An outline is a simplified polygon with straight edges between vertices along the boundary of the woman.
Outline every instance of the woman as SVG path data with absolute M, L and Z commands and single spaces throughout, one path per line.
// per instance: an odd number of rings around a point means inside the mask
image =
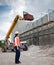
M 15 64 L 18 64 L 22 62 L 19 61 L 20 57 L 20 47 L 21 45 L 19 37 L 19 32 L 17 30 L 15 33 L 14 44 L 14 46 L 16 51 L 15 58 Z

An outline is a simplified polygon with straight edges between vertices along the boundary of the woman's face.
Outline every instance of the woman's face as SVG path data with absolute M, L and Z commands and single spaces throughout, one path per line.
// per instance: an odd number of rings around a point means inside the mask
M 19 35 L 20 34 L 16 35 L 19 36 Z
M 16 35 L 19 36 L 19 35 L 20 34 Z

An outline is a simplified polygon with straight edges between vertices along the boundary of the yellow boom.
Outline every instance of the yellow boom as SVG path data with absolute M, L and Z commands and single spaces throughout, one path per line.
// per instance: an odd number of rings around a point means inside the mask
M 6 38 L 5 36 L 5 40 L 9 40 L 8 39 L 15 26 L 18 20 L 22 20 L 23 18 L 21 16 L 17 15 L 14 20 L 8 32 L 7 33 Z

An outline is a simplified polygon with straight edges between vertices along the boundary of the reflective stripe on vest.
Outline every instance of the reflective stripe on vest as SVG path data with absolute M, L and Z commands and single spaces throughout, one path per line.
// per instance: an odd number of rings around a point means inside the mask
M 21 46 L 21 43 L 19 38 L 17 37 L 15 37 L 14 47 L 15 46 Z

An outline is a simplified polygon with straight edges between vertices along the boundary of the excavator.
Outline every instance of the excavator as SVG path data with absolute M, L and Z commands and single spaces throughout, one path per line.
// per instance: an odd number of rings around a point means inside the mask
M 13 45 L 13 43 L 10 43 L 8 40 L 8 39 L 10 36 L 10 35 L 12 32 L 14 28 L 18 21 L 19 23 L 19 20 L 27 20 L 32 21 L 34 19 L 33 15 L 29 14 L 30 13 L 26 13 L 23 15 L 23 19 L 21 16 L 17 15 L 16 15 L 15 19 L 14 19 L 12 24 L 8 32 L 7 33 L 7 34 L 4 41 L 4 46 L 2 48 L 2 52 L 6 52 L 8 48 L 9 49 L 12 51 L 14 50 Z M 22 46 L 24 51 L 28 50 L 27 41 L 26 44 L 23 44 L 22 42 Z
M 12 32 L 14 28 L 18 21 L 19 20 L 23 20 L 23 18 L 21 16 L 17 15 L 16 16 L 8 32 L 7 33 L 7 34 L 4 41 L 4 45 L 1 50 L 2 52 L 6 52 L 8 50 L 15 51 L 13 44 L 13 42 L 12 44 L 9 40 L 8 42 L 8 37 L 9 39 L 10 35 Z M 24 47 L 24 49 L 22 50 L 27 50 L 28 49 L 26 45 L 22 44 Z M 26 49 L 25 48 L 26 46 Z

